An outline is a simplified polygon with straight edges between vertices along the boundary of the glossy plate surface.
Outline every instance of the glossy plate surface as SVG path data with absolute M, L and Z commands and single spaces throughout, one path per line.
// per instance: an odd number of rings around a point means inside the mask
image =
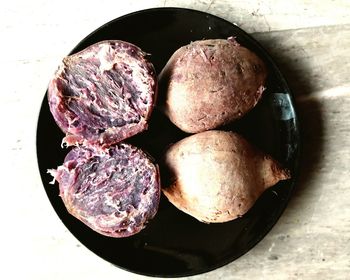
M 269 70 L 267 89 L 262 100 L 249 114 L 234 124 L 223 129 L 238 131 L 251 142 L 273 156 L 292 171 L 293 176 L 291 180 L 281 182 L 264 193 L 250 211 L 240 219 L 220 224 L 204 224 L 179 211 L 162 196 L 159 210 L 156 216 L 143 231 L 131 237 L 119 239 L 108 238 L 94 232 L 72 216 L 68 214 L 58 194 L 58 186 L 48 184 L 52 179 L 46 170 L 61 165 L 68 150 L 60 147 L 63 134 L 56 125 L 49 111 L 46 94 L 43 101 L 39 117 L 37 131 L 37 153 L 40 172 L 45 190 L 56 212 L 64 224 L 79 241 L 97 255 L 123 269 L 145 275 L 171 277 L 199 274 L 219 267 L 232 261 L 244 254 L 263 238 L 276 222 L 285 208 L 294 188 L 295 175 L 299 151 L 299 132 L 293 104 L 293 98 L 286 82 L 271 58 L 257 42 L 236 26 L 220 18 L 201 12 L 177 8 L 157 8 L 133 13 L 114 20 L 102 26 L 85 38 L 73 49 L 72 53 L 79 51 L 96 42 L 109 39 L 117 39 L 132 42 L 151 55 L 150 59 L 159 73 L 173 52 L 178 48 L 195 40 L 235 36 L 238 42 L 257 53 L 267 63 Z M 127 141 L 145 149 L 158 161 L 168 144 L 187 136 L 176 128 L 156 109 L 152 116 L 149 130 Z

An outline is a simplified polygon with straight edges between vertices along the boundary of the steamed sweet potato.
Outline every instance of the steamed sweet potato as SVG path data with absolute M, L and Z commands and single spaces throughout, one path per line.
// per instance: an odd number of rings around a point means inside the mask
M 266 189 L 274 185 L 279 181 L 290 178 L 289 171 L 282 168 L 278 162 L 249 143 L 242 137 L 235 133 L 214 130 L 200 133 L 190 136 L 178 142 L 169 148 L 165 156 L 165 163 L 171 174 L 171 179 L 168 186 L 163 186 L 163 192 L 169 200 L 179 209 L 201 221 L 209 223 L 226 222 L 241 216 L 247 212 Z
M 241 117 L 253 108 L 262 96 L 265 80 L 267 76 L 267 71 L 263 61 L 254 53 L 236 42 L 232 37 L 227 40 L 221 39 L 196 41 L 179 49 L 173 54 L 160 74 L 159 79 L 162 90 L 160 94 L 164 96 L 164 111 L 171 121 L 182 130 L 189 133 L 196 133 L 217 128 Z

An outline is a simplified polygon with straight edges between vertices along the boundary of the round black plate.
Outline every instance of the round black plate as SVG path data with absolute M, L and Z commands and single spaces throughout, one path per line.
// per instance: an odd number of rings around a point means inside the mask
M 60 147 L 63 134 L 56 125 L 50 113 L 46 96 L 43 101 L 39 117 L 37 131 L 37 153 L 40 172 L 43 184 L 53 207 L 64 224 L 78 240 L 93 252 L 104 259 L 126 270 L 145 275 L 171 277 L 192 275 L 205 272 L 229 263 L 244 254 L 263 238 L 276 222 L 285 208 L 293 190 L 299 147 L 299 133 L 291 94 L 286 82 L 271 58 L 257 42 L 236 26 L 224 20 L 212 15 L 192 10 L 176 8 L 158 8 L 136 12 L 116 19 L 102 26 L 85 38 L 73 49 L 72 54 L 98 41 L 109 39 L 118 39 L 132 42 L 151 54 L 150 58 L 159 73 L 173 52 L 178 48 L 194 40 L 235 36 L 240 43 L 258 54 L 267 63 L 269 70 L 267 89 L 262 100 L 249 114 L 233 125 L 221 129 L 234 130 L 242 134 L 251 142 L 272 155 L 291 170 L 293 175 L 291 180 L 281 182 L 264 193 L 250 211 L 240 219 L 220 224 L 204 224 L 176 209 L 162 196 L 159 211 L 156 216 L 143 231 L 131 237 L 119 239 L 105 237 L 94 232 L 76 219 L 68 214 L 58 194 L 58 186 L 49 184 L 52 178 L 46 170 L 61 165 L 68 150 Z M 167 145 L 186 136 L 177 129 L 156 109 L 152 116 L 150 127 L 148 131 L 128 140 L 145 149 L 158 160 Z

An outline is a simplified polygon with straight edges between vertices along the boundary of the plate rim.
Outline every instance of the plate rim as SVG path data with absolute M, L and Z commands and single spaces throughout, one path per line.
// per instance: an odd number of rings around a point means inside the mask
M 295 157 L 293 163 L 293 180 L 289 183 L 290 189 L 284 206 L 275 213 L 276 217 L 275 222 L 265 228 L 255 240 L 240 253 L 238 257 L 231 255 L 223 261 L 216 262 L 215 264 L 199 270 L 196 270 L 190 273 L 176 273 L 172 274 L 156 273 L 150 273 L 132 269 L 114 263 L 91 249 L 83 243 L 81 241 L 66 225 L 53 205 L 45 186 L 46 181 L 42 175 L 42 172 L 40 167 L 38 151 L 39 149 L 38 143 L 39 133 L 38 126 L 39 128 L 40 117 L 46 97 L 47 91 L 42 100 L 37 118 L 36 135 L 36 139 L 35 143 L 36 147 L 36 153 L 37 165 L 43 187 L 52 207 L 53 207 L 56 214 L 65 227 L 76 240 L 94 254 L 105 261 L 123 270 L 140 275 L 155 277 L 174 278 L 194 276 L 209 272 L 225 266 L 240 258 L 255 247 L 258 243 L 262 241 L 276 224 L 286 209 L 292 196 L 295 191 L 295 187 L 297 183 L 299 174 L 299 166 L 301 150 L 301 140 L 299 119 L 295 104 L 295 97 L 289 85 L 278 64 L 266 50 L 263 45 L 248 33 L 236 24 L 218 16 L 210 13 L 190 8 L 172 7 L 155 7 L 135 11 L 122 15 L 107 22 L 98 27 L 79 41 L 67 55 L 75 53 L 80 45 L 109 25 L 126 18 L 137 16 L 141 14 L 160 12 L 167 11 L 172 12 L 174 11 L 181 12 L 185 11 L 191 13 L 196 13 L 205 16 L 214 18 L 227 24 L 231 25 L 251 40 L 254 44 L 258 46 L 264 58 L 274 69 L 286 89 L 291 101 L 291 105 L 295 112 L 293 120 L 293 126 L 295 129 L 295 137 L 296 149 L 294 153 Z

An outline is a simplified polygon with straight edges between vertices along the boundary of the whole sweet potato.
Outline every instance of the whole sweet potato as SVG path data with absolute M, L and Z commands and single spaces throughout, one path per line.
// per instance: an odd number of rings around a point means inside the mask
M 262 60 L 254 53 L 236 42 L 232 37 L 227 40 L 219 39 L 196 41 L 179 49 L 173 54 L 160 74 L 159 79 L 162 91 L 160 95 L 164 95 L 164 111 L 173 123 L 185 132 L 196 133 L 219 127 L 241 117 L 253 108 L 261 97 L 264 90 L 264 84 L 268 73 Z
M 282 168 L 278 162 L 249 143 L 242 137 L 235 133 L 213 130 L 192 135 L 178 142 L 169 148 L 165 156 L 165 163 L 171 174 L 171 179 L 168 186 L 163 186 L 163 192 L 169 200 L 179 209 L 201 221 L 209 223 L 214 223 L 230 221 L 245 214 L 253 205 L 261 194 L 268 188 L 274 185 L 279 181 L 290 178 L 289 171 Z

